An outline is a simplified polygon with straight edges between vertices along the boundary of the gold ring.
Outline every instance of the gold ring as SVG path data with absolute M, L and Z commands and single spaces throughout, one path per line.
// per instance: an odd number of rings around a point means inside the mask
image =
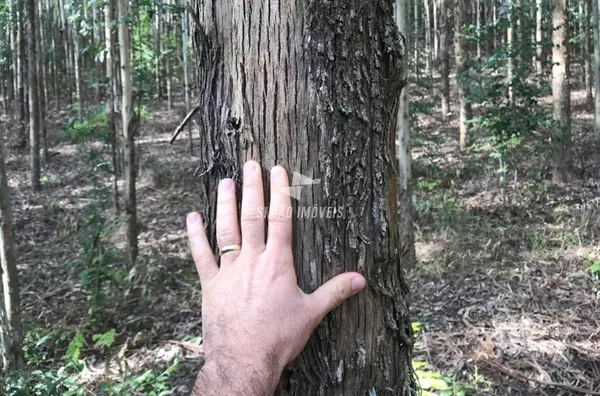
M 237 251 L 241 250 L 241 245 L 239 244 L 233 244 L 235 245 L 231 245 L 225 246 L 219 250 L 221 256 L 225 254 L 230 252 Z

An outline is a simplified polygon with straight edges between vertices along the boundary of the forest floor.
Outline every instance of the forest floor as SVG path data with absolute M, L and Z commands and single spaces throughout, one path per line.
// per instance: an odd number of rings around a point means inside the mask
M 440 373 L 448 383 L 476 394 L 507 395 L 571 395 L 578 391 L 545 382 L 590 389 L 600 385 L 600 316 L 598 304 L 599 282 L 585 269 L 600 259 L 600 147 L 589 142 L 591 113 L 582 106 L 580 93 L 573 93 L 577 174 L 567 184 L 551 182 L 551 158 L 541 158 L 525 148 L 516 156 L 503 189 L 495 165 L 486 149 L 458 152 L 456 124 L 444 129 L 435 117 L 417 116 L 419 130 L 414 149 L 414 163 L 417 265 L 406 274 L 412 290 L 411 307 L 416 336 L 414 359 L 423 363 L 419 370 Z M 108 149 L 99 142 L 76 143 L 64 138 L 62 130 L 70 119 L 66 111 L 48 114 L 49 138 L 60 141 L 51 147 L 51 164 L 43 171 L 43 192 L 33 193 L 29 187 L 27 154 L 10 148 L 7 158 L 22 286 L 22 303 L 28 336 L 28 359 L 38 367 L 58 366 L 77 330 L 101 334 L 116 328 L 114 347 L 87 365 L 83 378 L 90 390 L 111 372 L 117 377 L 124 371 L 164 370 L 177 359 L 180 365 L 167 381 L 176 394 L 187 394 L 201 360 L 199 341 L 201 322 L 199 285 L 185 237 L 185 215 L 198 207 L 193 174 L 198 160 L 188 154 L 185 134 L 173 145 L 167 144 L 171 134 L 184 115 L 179 101 L 171 112 L 162 101 L 149 107 L 149 120 L 143 125 L 139 145 L 140 170 L 138 188 L 140 235 L 140 256 L 136 267 L 127 269 L 121 264 L 124 235 L 120 222 L 112 220 L 110 204 L 97 191 L 110 191 L 110 177 L 96 177 L 103 165 L 90 166 L 95 154 L 108 159 Z M 98 243 L 88 224 L 104 218 Z M 93 340 L 86 340 L 79 354 L 86 357 L 93 351 Z M 101 288 L 112 288 L 112 293 L 97 293 Z

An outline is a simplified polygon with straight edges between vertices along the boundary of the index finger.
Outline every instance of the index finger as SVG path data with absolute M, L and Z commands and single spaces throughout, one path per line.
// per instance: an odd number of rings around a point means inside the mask
M 187 217 L 187 231 L 192 255 L 203 287 L 216 275 L 219 270 L 205 232 L 202 220 L 199 214 L 194 212 L 189 214 Z

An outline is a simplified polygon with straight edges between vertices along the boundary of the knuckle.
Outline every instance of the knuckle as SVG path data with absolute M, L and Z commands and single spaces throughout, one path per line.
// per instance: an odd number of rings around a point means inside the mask
M 243 211 L 241 217 L 241 222 L 244 223 L 257 223 L 264 220 L 263 219 L 263 218 L 258 211 Z
M 234 229 L 233 227 L 224 227 L 218 231 L 217 237 L 219 244 L 225 243 L 225 244 L 238 242 L 239 238 L 238 234 Z
M 344 287 L 340 284 L 338 283 L 334 289 L 332 293 L 332 305 L 337 306 L 343 302 L 345 298 L 345 291 Z

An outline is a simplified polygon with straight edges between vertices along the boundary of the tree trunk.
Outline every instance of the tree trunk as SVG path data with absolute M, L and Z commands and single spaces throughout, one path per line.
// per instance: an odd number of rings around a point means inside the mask
M 111 151 L 113 174 L 113 206 L 116 214 L 119 210 L 118 191 L 118 162 L 117 158 L 118 136 L 116 126 L 116 114 L 118 110 L 117 85 L 116 86 L 115 72 L 116 68 L 114 52 L 114 36 L 113 21 L 114 17 L 113 8 L 113 0 L 109 0 L 105 2 L 104 10 L 105 14 L 105 28 L 106 68 L 107 94 L 107 127 L 111 142 Z
M 449 48 L 450 26 L 448 19 L 447 6 L 447 0 L 440 0 L 440 26 L 441 30 L 440 39 L 440 51 L 442 64 L 441 71 L 441 92 L 442 90 L 441 104 L 442 118 L 445 124 L 448 122 L 448 117 L 451 111 L 450 102 L 450 82 L 449 78 L 450 74 L 450 59 Z
M 396 134 L 398 143 L 399 173 L 399 205 L 401 254 L 406 267 L 415 262 L 414 238 L 412 206 L 411 156 L 408 85 L 405 85 L 400 94 L 399 106 L 396 127 Z M 396 22 L 400 33 L 404 35 L 407 30 L 406 17 L 406 0 L 396 0 Z M 406 81 L 406 74 L 403 79 Z
M 555 179 L 561 181 L 566 181 L 571 167 L 571 158 L 570 154 L 571 138 L 571 123 L 569 71 L 568 36 L 568 0 L 555 0 L 552 18 L 553 26 L 552 43 L 553 41 L 552 58 L 552 86 L 553 104 L 554 138 L 557 153 L 556 164 L 554 175 Z
M 439 0 L 432 0 L 433 10 L 433 55 L 434 63 L 438 68 L 439 62 L 439 32 L 438 28 L 439 24 L 438 13 L 439 5 Z
M 156 97 L 161 99 L 162 93 L 161 70 L 160 65 L 162 56 L 161 45 L 161 33 L 160 29 L 161 25 L 161 18 L 160 16 L 161 10 L 157 4 L 155 10 L 153 30 L 154 50 L 155 61 L 154 65 L 155 69 L 155 73 Z
M 424 13 L 425 19 L 424 23 L 425 33 L 425 54 L 426 58 L 425 71 L 426 77 L 430 79 L 432 78 L 431 61 L 432 46 L 431 33 L 431 20 L 430 11 L 429 0 L 423 0 L 424 8 Z M 406 30 L 401 30 L 401 32 L 406 32 Z
M 600 9 L 600 0 L 593 0 L 593 17 L 594 43 L 595 65 L 594 69 L 595 79 L 595 112 L 594 110 L 595 118 L 595 135 L 597 140 L 600 140 Z
M 543 66 L 542 62 L 543 58 L 543 49 L 542 45 L 543 37 L 542 31 L 543 15 L 543 0 L 536 0 L 536 71 L 539 75 L 543 73 Z
M 33 191 L 37 191 L 41 190 L 40 177 L 39 134 L 39 112 L 38 87 L 37 69 L 36 38 L 35 26 L 36 22 L 35 15 L 35 0 L 26 0 L 28 27 L 28 55 L 29 97 L 30 150 L 30 180 Z
M 515 48 L 517 40 L 517 25 L 518 21 L 517 16 L 517 10 L 514 5 L 515 0 L 508 0 L 509 24 L 507 28 L 507 37 L 506 35 L 508 50 L 508 66 L 507 75 L 509 86 L 508 92 L 510 104 L 515 105 L 514 86 L 513 88 L 515 76 L 514 75 L 516 66 L 517 54 Z
M 584 59 L 585 83 L 586 93 L 586 103 L 591 109 L 594 100 L 593 95 L 593 82 L 591 61 L 592 57 L 591 44 L 592 28 L 590 24 L 590 19 L 592 12 L 592 0 L 585 0 L 584 25 L 584 29 L 583 33 L 584 37 L 584 44 L 583 42 L 584 49 L 583 53 Z
M 125 172 L 125 206 L 127 222 L 128 253 L 130 266 L 134 266 L 138 253 L 137 228 L 136 180 L 135 141 L 135 127 L 132 123 L 133 118 L 133 94 L 129 27 L 127 23 L 128 13 L 128 5 L 127 0 L 117 0 L 119 20 L 119 33 L 121 72 L 122 96 L 122 104 L 121 111 L 122 117 L 123 135 L 125 146 L 124 170 Z
M 46 116 L 47 92 L 45 70 L 44 42 L 43 17 L 42 12 L 43 10 L 41 1 L 38 4 L 39 8 L 35 10 L 37 15 L 36 42 L 36 51 L 39 56 L 36 63 L 38 68 L 37 72 L 38 76 L 38 88 L 39 111 L 40 133 L 42 140 L 42 150 L 44 162 L 47 166 L 49 160 L 47 139 Z
M 81 120 L 83 117 L 83 111 L 85 107 L 85 103 L 83 83 L 82 69 L 81 64 L 82 58 L 81 53 L 80 38 L 78 32 L 78 24 L 76 21 L 73 27 L 72 36 L 74 44 L 73 49 L 73 54 L 76 89 L 78 105 L 78 116 Z
M 224 177 L 238 178 L 245 160 L 258 159 L 266 170 L 279 163 L 289 170 L 320 180 L 319 184 L 304 187 L 302 195 L 295 205 L 293 252 L 299 287 L 308 292 L 342 271 L 359 271 L 365 275 L 368 285 L 364 293 L 343 305 L 325 318 L 292 368 L 284 373 L 276 395 L 355 395 L 378 394 L 411 395 L 415 387 L 411 377 L 411 333 L 406 300 L 407 291 L 402 272 L 402 256 L 398 212 L 398 173 L 394 141 L 400 92 L 404 77 L 403 40 L 399 39 L 394 21 L 392 1 L 352 2 L 340 0 L 280 3 L 263 0 L 230 2 L 194 0 L 194 11 L 199 21 L 194 33 L 197 58 L 199 104 L 203 110 L 199 118 L 204 137 L 201 141 L 198 192 L 213 242 L 217 182 Z M 328 208 L 331 215 L 311 217 L 305 210 L 318 211 Z
M 26 109 L 28 101 L 25 95 L 25 73 L 28 73 L 28 65 L 25 60 L 26 59 L 25 52 L 26 52 L 25 43 L 24 25 L 26 20 L 25 13 L 24 2 L 20 1 L 17 1 L 17 25 L 17 73 L 18 71 L 17 82 L 18 87 L 17 96 L 17 102 L 18 108 L 17 110 L 19 123 L 18 126 L 20 139 L 19 144 L 20 147 L 25 148 L 27 144 L 27 132 L 25 127 L 26 123 Z
M 2 344 L 5 372 L 10 372 L 14 369 L 21 369 L 24 365 L 22 350 L 23 334 L 22 330 L 18 272 L 16 261 L 17 254 L 14 241 L 11 203 L 5 167 L 5 156 L 2 142 L 0 140 L 0 252 L 2 284 L 0 302 L 0 322 L 4 324 L 0 330 L 2 334 Z M 3 135 L 1 140 L 5 140 Z
M 460 132 L 459 141 L 460 149 L 465 150 L 467 146 L 467 140 L 468 128 L 467 121 L 472 118 L 470 106 L 467 101 L 468 95 L 467 82 L 468 64 L 468 53 L 466 41 L 463 34 L 462 28 L 466 22 L 467 6 L 466 0 L 457 0 L 455 10 L 455 27 L 454 44 L 456 61 L 458 94 L 460 111 L 459 116 L 459 128 Z
M 189 76 L 189 72 L 188 51 L 189 51 L 188 40 L 189 31 L 188 26 L 188 15 L 187 11 L 184 11 L 181 16 L 181 22 L 182 32 L 181 36 L 182 40 L 182 57 L 183 69 L 184 95 L 184 99 L 185 103 L 186 113 L 190 113 L 189 112 L 191 108 L 190 103 Z M 189 154 L 193 156 L 193 138 L 191 125 L 192 124 L 188 123 L 188 134 L 189 138 L 188 142 Z

